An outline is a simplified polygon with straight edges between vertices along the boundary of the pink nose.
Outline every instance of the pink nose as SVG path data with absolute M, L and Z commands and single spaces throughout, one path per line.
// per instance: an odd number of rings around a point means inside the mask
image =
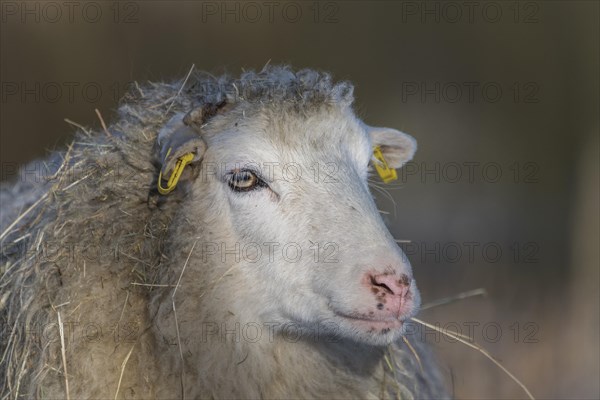
M 395 317 L 399 318 L 411 308 L 412 294 L 410 288 L 412 280 L 408 275 L 404 274 L 399 275 L 391 273 L 383 273 L 385 274 L 370 275 L 370 282 L 371 290 L 377 300 L 376 307 L 380 314 L 391 314 Z

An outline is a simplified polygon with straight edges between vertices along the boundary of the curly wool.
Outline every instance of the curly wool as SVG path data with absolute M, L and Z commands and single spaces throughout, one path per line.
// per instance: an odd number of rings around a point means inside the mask
M 308 69 L 304 69 L 294 73 L 288 66 L 274 66 L 266 68 L 259 72 L 250 71 L 244 72 L 239 79 L 226 75 L 216 78 L 211 75 L 199 73 L 194 76 L 196 83 L 190 86 L 188 94 L 202 102 L 215 104 L 225 101 L 232 103 L 245 102 L 262 105 L 267 104 L 279 104 L 290 105 L 298 109 L 308 109 L 325 105 L 348 106 L 353 103 L 353 86 L 348 82 L 333 83 L 330 74 Z

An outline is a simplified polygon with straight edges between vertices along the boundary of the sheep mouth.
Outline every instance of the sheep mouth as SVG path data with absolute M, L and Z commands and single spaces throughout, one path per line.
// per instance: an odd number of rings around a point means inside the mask
M 403 328 L 404 324 L 404 320 L 391 318 L 385 319 L 378 319 L 352 315 L 336 312 L 335 311 L 336 316 L 340 317 L 355 327 L 368 332 L 369 333 L 387 333 L 393 330 L 398 330 Z

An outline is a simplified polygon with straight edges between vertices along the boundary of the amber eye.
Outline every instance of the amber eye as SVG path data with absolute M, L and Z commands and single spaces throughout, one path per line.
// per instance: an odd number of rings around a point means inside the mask
M 266 185 L 255 173 L 249 170 L 239 170 L 233 171 L 227 175 L 228 184 L 232 190 L 240 192 L 244 192 L 253 190 Z

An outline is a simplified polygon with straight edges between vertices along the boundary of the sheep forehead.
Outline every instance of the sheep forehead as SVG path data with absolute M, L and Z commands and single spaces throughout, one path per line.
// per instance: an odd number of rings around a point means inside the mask
M 324 107 L 308 113 L 303 113 L 277 108 L 264 108 L 260 111 L 247 112 L 229 117 L 227 122 L 219 124 L 222 131 L 212 137 L 213 146 L 218 147 L 220 153 L 228 158 L 246 159 L 247 161 L 274 162 L 294 161 L 298 162 L 333 161 L 366 165 L 370 157 L 370 139 L 362 124 L 350 109 L 340 109 L 329 107 Z

